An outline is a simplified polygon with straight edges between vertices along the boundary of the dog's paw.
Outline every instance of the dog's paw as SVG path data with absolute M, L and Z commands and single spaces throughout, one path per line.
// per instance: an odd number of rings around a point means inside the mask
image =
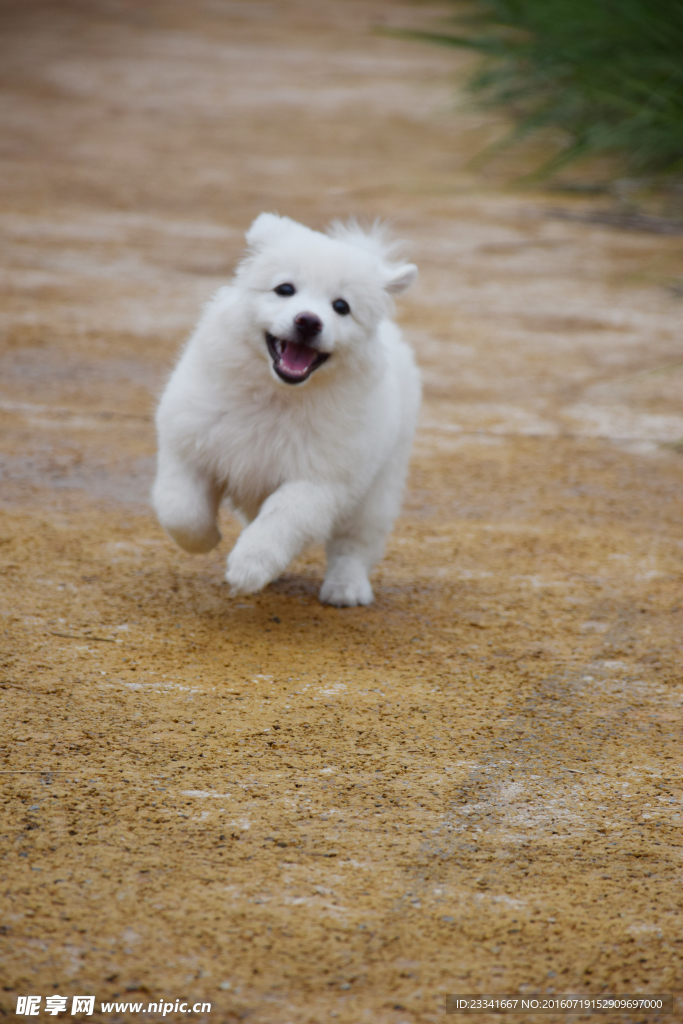
M 186 551 L 192 554 L 207 553 L 217 546 L 221 539 L 221 535 L 214 523 L 201 530 L 184 524 L 180 526 L 163 524 L 166 530 L 175 542 Z
M 237 596 L 255 593 L 263 589 L 278 573 L 279 567 L 266 551 L 256 545 L 252 545 L 249 540 L 240 538 L 227 559 L 226 574 L 225 578 L 231 589 L 231 596 Z
M 327 574 L 320 590 L 319 599 L 322 603 L 340 607 L 349 607 L 372 604 L 374 595 L 366 573 L 361 564 L 357 562 L 338 562 Z

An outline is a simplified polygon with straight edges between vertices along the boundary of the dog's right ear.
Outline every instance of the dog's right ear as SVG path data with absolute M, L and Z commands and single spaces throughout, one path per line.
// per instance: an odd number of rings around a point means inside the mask
M 253 248 L 257 248 L 266 244 L 288 227 L 291 223 L 291 219 L 272 213 L 267 213 L 263 212 L 253 222 L 246 234 L 246 239 L 249 246 Z

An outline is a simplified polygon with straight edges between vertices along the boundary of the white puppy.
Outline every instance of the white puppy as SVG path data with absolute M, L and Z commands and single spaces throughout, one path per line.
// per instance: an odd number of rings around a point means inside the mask
M 248 251 L 231 284 L 221 288 L 208 304 L 167 385 L 157 413 L 159 452 L 153 502 L 161 524 L 178 544 L 189 552 L 207 552 L 221 540 L 216 521 L 219 504 L 224 497 L 246 526 L 228 558 L 226 578 L 235 594 L 255 593 L 282 573 L 294 557 L 313 542 L 325 542 L 328 565 L 319 600 L 337 606 L 368 604 L 374 598 L 367 573 L 382 555 L 384 543 L 400 505 L 420 398 L 420 380 L 411 351 L 390 319 L 392 294 L 405 290 L 417 276 L 416 266 L 390 261 L 391 249 L 378 228 L 365 233 L 355 224 L 335 224 L 323 235 L 284 217 L 263 213 L 247 232 Z

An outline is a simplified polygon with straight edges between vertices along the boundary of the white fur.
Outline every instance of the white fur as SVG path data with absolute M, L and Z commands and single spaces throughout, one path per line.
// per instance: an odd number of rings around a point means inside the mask
M 418 275 L 415 266 L 394 262 L 380 227 L 364 232 L 356 223 L 332 225 L 326 236 L 275 214 L 260 214 L 247 233 L 249 249 L 231 284 L 221 289 L 208 304 L 167 385 L 157 412 L 159 451 L 153 502 L 161 524 L 178 544 L 189 552 L 209 552 L 221 539 L 215 520 L 223 498 L 246 525 L 228 558 L 226 578 L 234 595 L 257 592 L 278 576 L 303 549 L 315 542 L 325 542 L 328 564 L 319 600 L 337 606 L 368 604 L 374 599 L 367 573 L 382 555 L 384 543 L 400 506 L 420 397 L 419 375 L 412 354 L 391 319 L 391 294 L 406 289 Z M 304 310 L 316 314 L 324 324 L 315 346 L 331 355 L 304 383 L 287 384 L 276 375 L 265 340 L 267 331 L 279 338 L 292 331 L 293 318 Z M 331 306 L 341 296 L 351 305 L 351 315 L 340 316 Z M 289 282 L 297 289 L 292 297 L 275 294 L 274 287 Z

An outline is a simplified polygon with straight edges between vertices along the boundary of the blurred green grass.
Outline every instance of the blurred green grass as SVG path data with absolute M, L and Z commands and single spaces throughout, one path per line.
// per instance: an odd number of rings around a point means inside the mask
M 514 128 L 483 157 L 545 129 L 560 129 L 565 143 L 529 177 L 541 179 L 586 156 L 614 154 L 626 172 L 637 175 L 683 174 L 683 0 L 476 0 L 467 4 L 452 0 L 454 32 L 399 32 L 403 36 L 477 51 L 485 58 L 469 81 L 469 88 L 487 105 L 505 108 L 512 116 Z

